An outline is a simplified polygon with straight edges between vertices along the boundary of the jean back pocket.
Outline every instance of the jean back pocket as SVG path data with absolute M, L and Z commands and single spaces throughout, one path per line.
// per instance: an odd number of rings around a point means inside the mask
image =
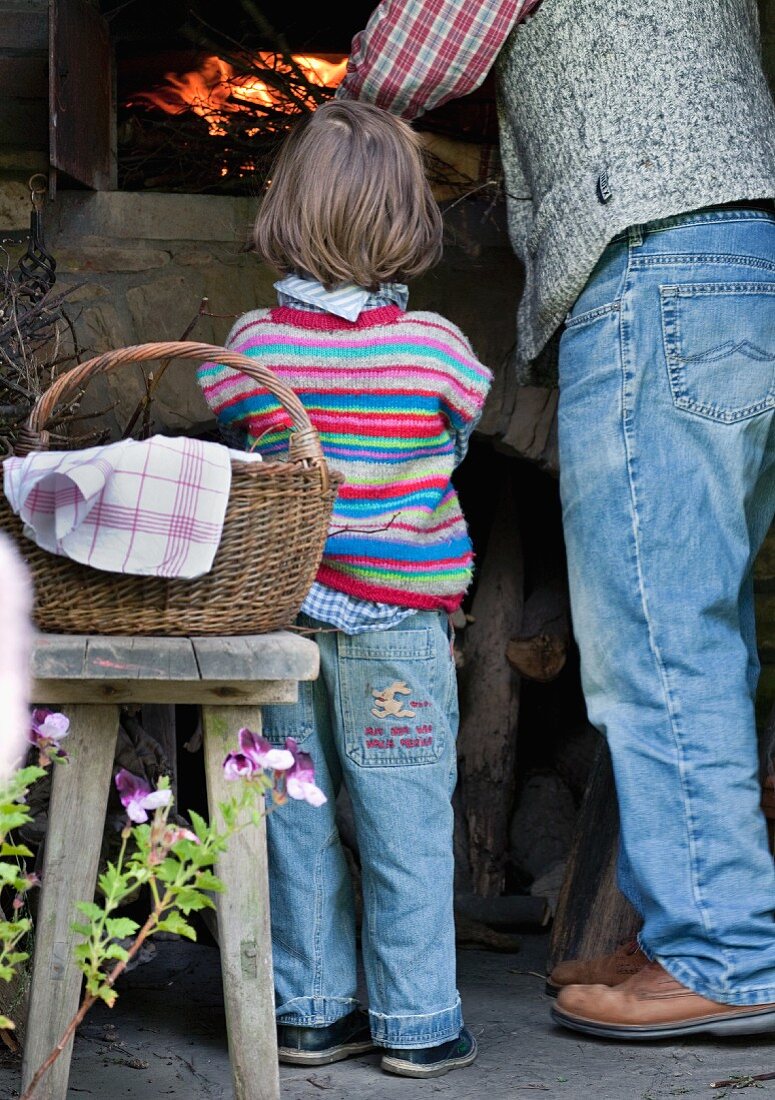
M 392 630 L 352 636 L 340 636 L 339 661 L 340 691 L 346 753 L 353 762 L 362 767 L 406 766 L 434 763 L 440 759 L 449 733 L 449 716 L 444 712 L 448 697 L 450 656 L 446 645 L 440 645 L 441 631 L 429 629 Z
M 762 282 L 686 284 L 660 287 L 663 337 L 672 397 L 676 408 L 717 422 L 731 424 L 772 409 L 775 405 L 775 281 Z

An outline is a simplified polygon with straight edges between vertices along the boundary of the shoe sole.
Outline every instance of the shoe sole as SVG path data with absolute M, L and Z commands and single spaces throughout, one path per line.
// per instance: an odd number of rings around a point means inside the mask
M 370 1052 L 375 1048 L 373 1042 L 365 1042 L 345 1044 L 324 1051 L 314 1052 L 301 1051 L 288 1048 L 278 1048 L 278 1059 L 283 1064 L 310 1066 L 319 1066 L 326 1065 L 343 1060 L 355 1055 Z
M 565 1013 L 553 1006 L 550 1011 L 551 1018 L 560 1025 L 592 1036 L 631 1041 L 665 1039 L 700 1034 L 710 1034 L 721 1038 L 775 1031 L 775 1011 L 769 1009 L 765 1012 L 749 1011 L 733 1015 L 723 1015 L 675 1024 L 667 1024 L 650 1026 L 606 1024 Z
M 478 1055 L 478 1048 L 475 1042 L 472 1050 L 465 1056 L 455 1059 L 450 1059 L 439 1065 L 424 1067 L 411 1062 L 385 1055 L 381 1061 L 381 1069 L 386 1072 L 410 1078 L 433 1078 L 443 1076 L 449 1071 L 471 1065 Z
M 546 980 L 544 988 L 544 993 L 549 996 L 553 998 L 557 997 L 559 992 L 562 987 L 553 984 L 548 980 Z

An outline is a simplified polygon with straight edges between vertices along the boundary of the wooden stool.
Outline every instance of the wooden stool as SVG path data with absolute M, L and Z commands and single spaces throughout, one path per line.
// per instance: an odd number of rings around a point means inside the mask
M 61 710 L 70 718 L 69 765 L 54 767 L 37 922 L 22 1080 L 24 1088 L 60 1037 L 78 1007 L 82 976 L 72 957 L 78 937 L 70 928 L 77 918 L 76 902 L 93 899 L 119 723 L 120 703 L 184 703 L 202 706 L 207 797 L 211 811 L 235 789 L 223 777 L 222 763 L 227 751 L 235 746 L 240 727 L 261 731 L 261 703 L 293 703 L 298 697 L 298 682 L 317 678 L 319 650 L 311 640 L 286 632 L 251 636 L 206 638 L 38 635 L 32 656 L 31 701 Z M 268 894 L 265 826 L 245 829 L 214 868 L 226 886 L 216 903 L 229 1052 L 236 1100 L 277 1100 L 279 1092 Z M 35 1094 L 42 1100 L 66 1100 L 73 1043 L 69 1044 Z

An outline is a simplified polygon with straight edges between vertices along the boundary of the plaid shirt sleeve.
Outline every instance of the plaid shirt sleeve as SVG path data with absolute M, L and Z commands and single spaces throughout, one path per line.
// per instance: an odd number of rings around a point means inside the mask
M 364 29 L 354 37 L 346 77 L 335 93 L 338 97 L 365 100 L 406 118 L 413 119 L 433 108 L 472 91 L 482 83 L 510 32 L 541 0 L 381 0 Z

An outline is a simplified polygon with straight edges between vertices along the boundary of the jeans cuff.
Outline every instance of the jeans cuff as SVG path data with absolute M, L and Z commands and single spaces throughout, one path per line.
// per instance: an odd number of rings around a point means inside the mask
M 276 1007 L 275 1016 L 278 1023 L 287 1026 L 322 1027 L 329 1026 L 359 1007 L 359 1003 L 355 998 L 335 997 L 300 997 L 291 999 Z
M 419 1048 L 439 1045 L 458 1037 L 463 1026 L 462 1008 L 459 996 L 453 1007 L 427 1014 L 405 1015 L 386 1015 L 369 1010 L 370 1027 L 373 1040 L 377 1045 L 394 1048 Z
M 734 1006 L 754 1006 L 775 1003 L 775 987 L 739 987 L 734 990 L 729 988 L 713 989 L 681 961 L 674 958 L 658 956 L 656 960 L 667 972 L 681 984 L 700 996 L 716 1003 Z

